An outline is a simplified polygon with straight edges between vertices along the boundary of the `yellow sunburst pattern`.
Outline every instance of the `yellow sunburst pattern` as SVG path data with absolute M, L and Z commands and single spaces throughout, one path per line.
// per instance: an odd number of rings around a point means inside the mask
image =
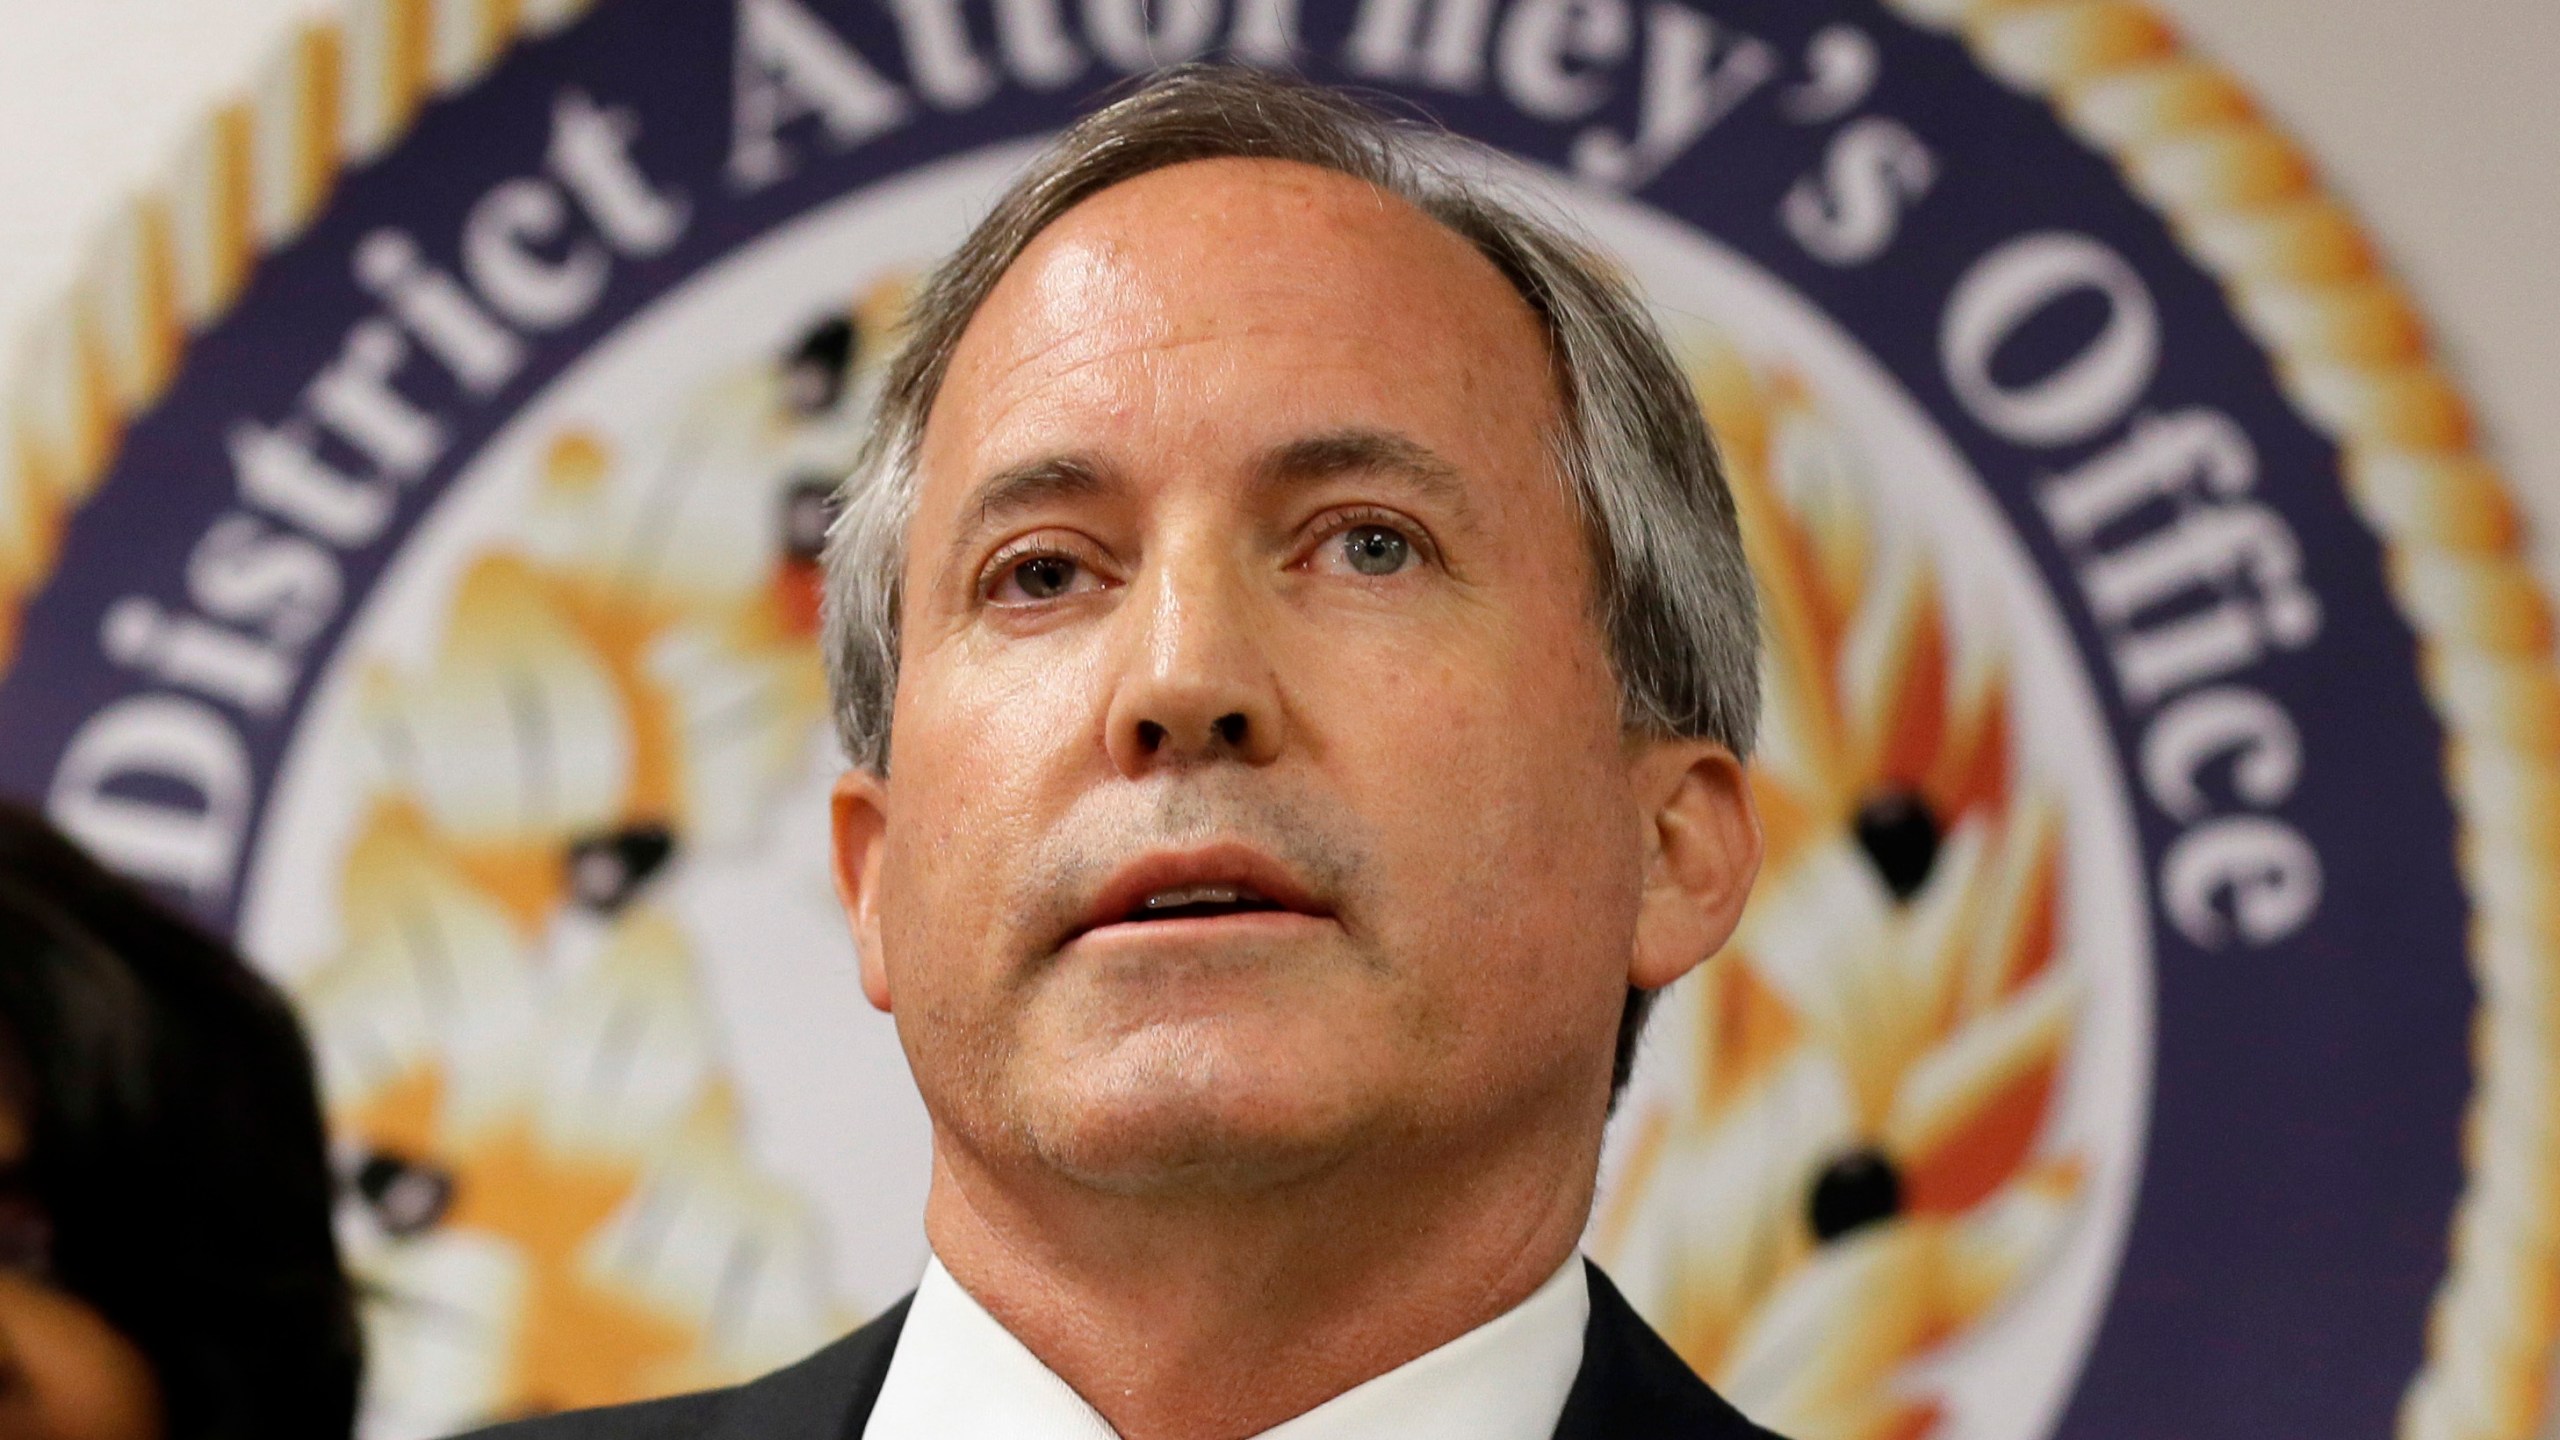
M 343 1228 L 372 1298 L 371 1433 L 439 1434 L 491 1419 L 623 1401 L 745 1378 L 796 1358 L 858 1319 L 831 1289 L 825 1251 L 807 1203 L 753 1165 L 696 958 L 704 945 L 658 897 L 690 853 L 721 854 L 750 841 L 828 729 L 816 631 L 818 547 L 904 292 L 893 282 L 813 327 L 776 358 L 713 380 L 663 432 L 623 446 L 590 428 L 564 424 L 540 446 L 517 523 L 468 557 L 451 589 L 435 651 L 422 662 L 371 661 L 354 721 L 373 785 L 339 879 L 340 950 L 302 984 L 352 1196 Z
M 2058 801 L 2023 771 L 2012 745 L 2003 640 L 1986 622 L 1960 633 L 1927 544 L 1894 521 L 1862 481 L 1858 446 L 1794 374 L 1761 370 L 1718 340 L 1694 339 L 1690 365 L 1728 464 L 1765 610 L 1767 699 L 1753 784 L 1769 842 L 1763 878 L 1730 950 L 1666 1001 L 1651 1042 L 1680 1079 L 1631 1094 L 1614 1194 L 1594 1228 L 1595 1251 L 1685 1358 L 1759 1422 L 1803 1440 L 1908 1440 L 1937 1430 L 1941 1408 L 1912 1365 L 1959 1343 L 2054 1256 L 2081 1205 L 2087 1160 L 2052 1143 L 2048 1121 L 2084 1000 L 2062 940 L 2063 839 Z

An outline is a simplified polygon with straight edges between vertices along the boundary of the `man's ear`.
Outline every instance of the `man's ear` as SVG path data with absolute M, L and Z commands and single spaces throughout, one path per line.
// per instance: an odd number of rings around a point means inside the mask
M 1762 835 L 1745 767 L 1727 748 L 1707 740 L 1648 741 L 1635 761 L 1634 781 L 1646 838 L 1647 864 L 1629 976 L 1632 985 L 1649 990 L 1669 985 L 1712 956 L 1730 939 L 1760 866 Z
M 888 795 L 885 778 L 859 768 L 840 774 L 832 790 L 831 811 L 834 880 L 859 951 L 860 973 L 865 995 L 876 1008 L 887 1013 L 893 1008 L 882 946 L 879 907 Z

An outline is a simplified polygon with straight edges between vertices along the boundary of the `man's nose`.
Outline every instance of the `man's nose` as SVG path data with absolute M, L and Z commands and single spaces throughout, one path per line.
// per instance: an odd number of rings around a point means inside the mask
M 1106 743 L 1116 769 L 1133 778 L 1161 767 L 1227 759 L 1257 766 L 1277 758 L 1285 738 L 1283 708 L 1257 610 L 1242 581 L 1225 564 L 1204 557 L 1157 566 L 1140 580 L 1138 604 L 1123 607 L 1122 616 L 1131 626 L 1106 723 Z

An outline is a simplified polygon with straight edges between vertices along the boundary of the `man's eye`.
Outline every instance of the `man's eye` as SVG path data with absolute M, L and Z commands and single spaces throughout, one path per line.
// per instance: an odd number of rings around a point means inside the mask
M 1381 525 L 1365 524 L 1351 527 L 1343 531 L 1338 541 L 1343 562 L 1356 573 L 1375 577 L 1391 575 L 1405 569 L 1412 559 L 1412 545 L 1405 536 L 1390 528 Z
M 1064 556 L 1042 554 L 1025 557 L 1004 567 L 991 588 L 990 599 L 999 604 L 1044 601 L 1060 597 L 1078 588 L 1084 576 L 1083 566 Z

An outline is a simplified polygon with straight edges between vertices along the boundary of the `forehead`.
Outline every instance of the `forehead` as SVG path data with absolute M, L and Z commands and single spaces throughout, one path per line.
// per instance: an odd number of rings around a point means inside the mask
M 1507 278 L 1469 242 L 1402 198 L 1339 172 L 1281 160 L 1219 159 L 1172 165 L 1112 187 L 1082 201 L 1040 233 L 1000 278 L 958 341 L 926 433 L 930 453 L 937 430 L 972 439 L 1004 426 L 1026 402 L 1093 385 L 1117 385 L 1126 404 L 1131 373 L 1222 365 L 1238 383 L 1285 373 L 1318 384 L 1394 372 L 1397 398 L 1461 408 L 1500 428 L 1546 425 L 1558 408 L 1545 327 Z

